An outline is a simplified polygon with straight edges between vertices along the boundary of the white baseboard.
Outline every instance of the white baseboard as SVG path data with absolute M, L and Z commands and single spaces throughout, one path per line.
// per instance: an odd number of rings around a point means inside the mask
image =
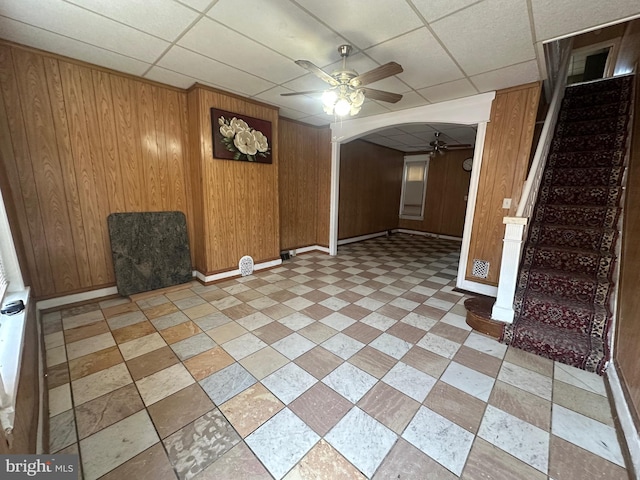
M 385 231 L 354 237 L 338 240 L 338 245 L 344 245 L 348 244 L 362 241 L 387 235 L 386 229 Z
M 198 279 L 205 283 L 207 283 L 224 279 L 229 278 L 240 276 L 241 274 L 239 269 L 230 270 L 211 275 L 205 275 L 197 270 L 195 275 Z M 271 261 L 259 263 L 254 265 L 254 271 L 272 267 L 283 264 L 281 259 L 277 259 Z
M 627 446 L 631 459 L 631 465 L 626 466 L 634 472 L 633 478 L 640 478 L 640 437 L 634 423 L 632 415 L 626 400 L 614 362 L 611 362 L 606 371 L 606 376 L 610 389 L 612 398 L 621 428 L 626 441 Z
M 311 246 L 304 247 L 293 249 L 291 249 L 295 252 L 296 256 L 298 254 L 306 253 L 312 251 L 320 251 L 328 254 L 330 251 L 328 247 L 324 247 L 319 245 L 313 245 Z
M 458 237 L 454 236 L 438 234 L 427 232 L 413 230 L 401 228 L 397 229 L 393 229 L 392 232 L 395 233 L 401 233 L 415 235 L 430 237 L 446 239 L 451 240 L 458 241 L 462 242 L 462 237 Z
M 117 294 L 117 287 L 114 286 L 80 293 L 63 296 L 45 300 L 38 301 L 36 304 L 37 311 L 59 307 L 66 305 L 100 298 Z

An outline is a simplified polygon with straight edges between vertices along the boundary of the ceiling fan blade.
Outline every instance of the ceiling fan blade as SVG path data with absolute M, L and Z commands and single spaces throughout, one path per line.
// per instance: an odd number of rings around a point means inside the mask
M 402 99 L 402 95 L 390 92 L 373 89 L 365 87 L 361 89 L 365 95 L 366 98 L 392 103 L 395 103 Z
M 325 91 L 321 90 L 313 90 L 309 91 L 305 91 L 297 92 L 285 93 L 279 94 L 282 96 L 293 96 L 300 95 L 315 94 L 322 93 Z
M 377 81 L 403 72 L 402 66 L 395 62 L 390 62 L 357 76 L 350 80 L 349 85 L 356 87 L 366 85 Z
M 451 149 L 466 149 L 473 148 L 473 146 L 469 144 L 457 144 L 453 145 L 448 145 L 444 148 Z
M 308 61 L 304 60 L 296 60 L 295 63 L 300 66 L 306 69 L 315 75 L 322 80 L 328 83 L 334 87 L 340 83 L 330 75 L 318 67 L 314 64 Z

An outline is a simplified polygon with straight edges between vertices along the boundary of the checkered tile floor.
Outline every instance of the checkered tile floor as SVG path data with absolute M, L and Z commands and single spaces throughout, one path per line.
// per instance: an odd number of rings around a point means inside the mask
M 464 295 L 453 291 L 460 247 L 458 242 L 405 235 L 395 235 L 341 247 L 337 258 L 318 253 L 300 255 L 271 270 L 209 286 L 192 283 L 185 288 L 131 303 L 128 299 L 110 300 L 42 315 L 49 378 L 50 452 L 79 453 L 84 479 L 329 479 L 452 479 L 459 478 L 550 479 L 628 478 L 602 377 L 509 348 L 469 329 L 465 322 Z

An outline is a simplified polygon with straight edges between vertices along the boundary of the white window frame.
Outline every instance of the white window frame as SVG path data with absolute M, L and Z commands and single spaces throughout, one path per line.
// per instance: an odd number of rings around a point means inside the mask
M 399 216 L 401 219 L 414 220 L 424 220 L 424 214 L 426 194 L 427 180 L 431 156 L 427 154 L 421 155 L 405 156 L 404 161 L 401 196 L 399 210 Z M 423 188 L 421 204 L 420 215 L 408 215 L 403 213 L 407 181 L 408 167 L 409 165 L 417 163 L 424 164 Z

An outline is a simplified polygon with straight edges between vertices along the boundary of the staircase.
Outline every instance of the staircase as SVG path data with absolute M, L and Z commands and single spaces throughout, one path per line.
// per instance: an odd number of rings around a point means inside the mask
M 622 183 L 632 94 L 633 76 L 626 76 L 567 87 L 526 242 L 524 246 L 514 302 L 515 321 L 503 327 L 500 340 L 515 347 L 592 372 L 603 373 L 609 358 L 609 333 L 612 316 L 610 306 L 621 203 Z

